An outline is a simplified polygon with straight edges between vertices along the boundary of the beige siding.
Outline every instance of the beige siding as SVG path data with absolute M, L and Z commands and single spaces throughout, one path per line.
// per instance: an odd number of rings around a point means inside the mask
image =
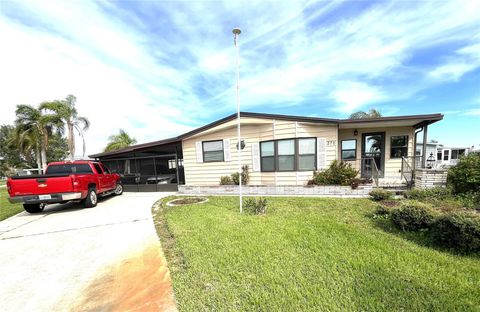
M 393 127 L 391 128 L 379 128 L 357 129 L 358 133 L 356 137 L 354 134 L 354 129 L 339 129 L 339 137 L 338 152 L 341 156 L 340 148 L 341 149 L 341 140 L 353 139 L 357 139 L 357 159 L 361 159 L 362 143 L 362 133 L 385 132 L 385 169 L 384 178 L 379 180 L 382 184 L 398 184 L 402 182 L 400 171 L 401 169 L 401 159 L 397 158 L 390 158 L 390 140 L 391 136 L 402 135 L 408 135 L 408 156 L 414 156 L 414 129 L 411 127 Z M 355 163 L 351 163 L 358 169 L 360 169 L 360 160 Z
M 237 143 L 235 122 L 229 122 L 182 141 L 186 185 L 218 185 L 221 176 L 228 175 L 238 170 L 236 143 Z M 320 124 L 264 119 L 244 118 L 242 122 L 242 139 L 245 140 L 246 146 L 242 153 L 242 164 L 247 164 L 252 171 L 252 157 L 251 144 L 268 140 L 301 137 L 324 137 L 328 142 L 326 155 L 327 165 L 336 158 L 337 148 L 337 126 L 329 124 Z M 196 157 L 195 142 L 200 141 L 215 140 L 230 139 L 231 161 L 227 162 L 197 163 Z M 250 172 L 250 185 L 304 185 L 311 176 L 313 172 L 259 172 Z

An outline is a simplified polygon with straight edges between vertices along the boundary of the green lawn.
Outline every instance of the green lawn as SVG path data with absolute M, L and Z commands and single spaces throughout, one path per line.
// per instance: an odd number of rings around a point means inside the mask
M 236 197 L 211 197 L 208 203 L 168 208 L 163 204 L 154 213 L 157 229 L 171 270 L 175 295 L 181 311 L 216 310 L 245 311 L 356 310 L 456 310 L 461 311 L 480 310 L 480 258 L 460 256 L 422 246 L 397 233 L 386 231 L 368 216 L 376 204 L 366 199 L 269 198 L 269 210 L 266 216 L 239 215 Z
M 20 212 L 23 211 L 23 206 L 20 204 L 10 204 L 8 200 L 8 195 L 7 191 L 5 187 L 0 187 L 0 221 L 3 220 Z

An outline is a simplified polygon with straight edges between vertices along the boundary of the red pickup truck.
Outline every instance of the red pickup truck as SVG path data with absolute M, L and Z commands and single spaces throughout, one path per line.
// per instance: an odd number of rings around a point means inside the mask
M 7 178 L 7 189 L 10 196 L 8 200 L 12 203 L 23 203 L 24 208 L 27 212 L 32 213 L 43 211 L 45 204 L 58 203 L 63 203 L 74 200 L 81 200 L 86 208 L 96 206 L 98 196 L 103 196 L 111 194 L 120 195 L 123 193 L 123 187 L 120 179 L 120 175 L 110 173 L 108 169 L 104 165 L 99 162 L 91 161 L 73 161 L 71 162 L 54 162 L 49 164 L 46 169 L 45 174 L 40 175 L 15 176 Z

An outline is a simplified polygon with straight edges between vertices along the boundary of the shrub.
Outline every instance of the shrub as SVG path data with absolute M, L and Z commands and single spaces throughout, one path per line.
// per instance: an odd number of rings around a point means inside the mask
M 244 200 L 244 209 L 246 213 L 258 215 L 261 214 L 266 214 L 267 206 L 267 199 L 265 198 L 258 198 L 260 199 L 252 198 L 248 198 Z
M 390 214 L 391 212 L 391 208 L 388 207 L 383 205 L 378 205 L 375 210 L 374 214 L 380 216 L 386 216 Z
M 242 168 L 242 177 L 241 175 L 242 181 L 242 185 L 247 185 L 249 181 L 249 166 L 247 165 L 243 165 Z M 233 181 L 235 185 L 239 185 L 239 176 L 238 172 L 231 174 L 231 176 Z
M 398 227 L 403 230 L 408 230 L 412 231 L 429 228 L 433 221 L 435 216 L 433 212 L 428 205 L 415 201 L 410 201 L 403 203 L 401 207 L 393 210 L 391 216 L 393 223 Z
M 450 188 L 440 187 L 433 187 L 435 188 L 425 189 L 413 189 L 409 190 L 405 193 L 405 197 L 409 199 L 420 200 L 430 199 L 441 200 L 447 199 L 453 196 Z
M 480 252 L 480 218 L 472 214 L 462 213 L 451 213 L 438 217 L 432 225 L 432 238 L 434 243 L 442 247 L 455 249 L 459 251 L 467 253 L 474 252 Z
M 384 200 L 391 199 L 393 194 L 390 192 L 383 189 L 378 188 L 369 192 L 369 194 L 374 201 L 379 201 Z
M 466 193 L 458 194 L 454 197 L 466 208 L 480 210 L 480 192 L 468 192 Z
M 351 181 L 358 175 L 358 171 L 351 167 L 351 165 L 343 161 L 334 160 L 330 165 L 329 168 L 323 171 L 314 171 L 313 178 L 306 184 L 313 185 L 350 185 Z
M 450 168 L 448 172 L 447 181 L 449 185 L 453 188 L 453 192 L 457 194 L 461 193 L 476 192 L 480 192 L 480 153 L 472 153 L 465 157 L 461 157 L 457 165 Z
M 234 184 L 233 180 L 231 176 L 222 176 L 220 179 L 220 185 L 232 185 Z

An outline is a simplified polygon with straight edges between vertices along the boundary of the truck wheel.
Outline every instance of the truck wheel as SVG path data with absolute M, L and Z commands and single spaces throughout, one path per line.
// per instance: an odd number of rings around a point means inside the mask
M 121 195 L 123 192 L 123 185 L 121 183 L 117 183 L 114 193 L 116 195 Z
M 87 208 L 95 207 L 97 204 L 97 202 L 98 198 L 96 193 L 95 188 L 90 188 L 88 191 L 87 196 L 84 200 L 84 207 Z
M 38 204 L 23 204 L 24 210 L 30 213 L 37 213 L 43 211 L 44 207 L 44 205 Z

